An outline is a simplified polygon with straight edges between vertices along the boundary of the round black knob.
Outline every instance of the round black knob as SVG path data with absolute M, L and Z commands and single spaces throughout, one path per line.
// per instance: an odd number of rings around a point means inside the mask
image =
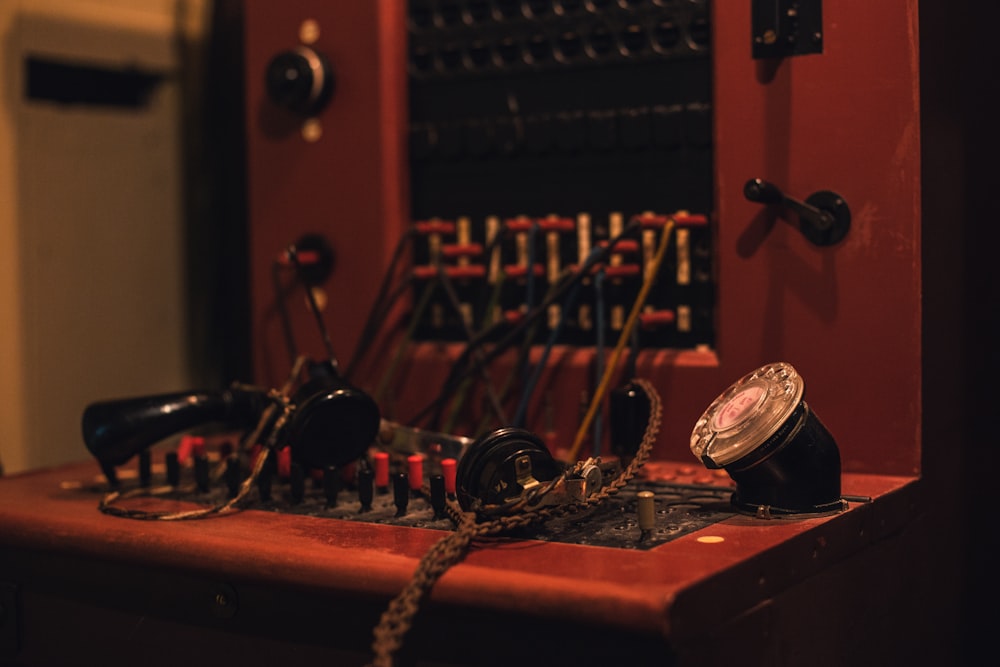
M 335 77 L 326 56 L 310 48 L 301 46 L 294 49 L 279 53 L 272 58 L 267 66 L 265 80 L 268 97 L 277 105 L 299 114 L 310 115 L 317 113 L 327 104 L 333 93 L 335 85 Z

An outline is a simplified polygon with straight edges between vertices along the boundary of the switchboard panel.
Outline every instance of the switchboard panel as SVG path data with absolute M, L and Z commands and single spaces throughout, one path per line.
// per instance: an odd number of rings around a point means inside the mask
M 684 217 L 675 246 L 659 270 L 656 288 L 646 303 L 644 346 L 693 348 L 714 343 L 714 302 L 710 221 L 712 194 L 711 48 L 708 2 L 433 2 L 417 0 L 408 5 L 409 168 L 412 215 L 417 225 L 416 263 L 427 272 L 439 260 L 456 283 L 460 303 L 450 303 L 443 287 L 431 296 L 416 335 L 423 339 L 461 340 L 464 328 L 476 329 L 534 306 L 567 266 L 582 264 L 593 247 L 621 233 L 627 220 L 640 216 L 646 222 L 642 248 L 625 245 L 607 272 L 607 294 L 590 280 L 569 313 L 556 306 L 535 333 L 540 343 L 567 318 L 555 341 L 592 345 L 619 332 L 650 263 L 663 217 L 681 211 Z

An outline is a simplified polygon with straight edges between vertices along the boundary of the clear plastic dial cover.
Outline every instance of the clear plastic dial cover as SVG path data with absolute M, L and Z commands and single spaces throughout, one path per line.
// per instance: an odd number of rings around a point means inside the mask
M 698 459 L 707 459 L 719 467 L 728 465 L 753 451 L 775 433 L 801 402 L 804 391 L 804 382 L 792 366 L 784 361 L 765 365 L 744 376 L 717 397 L 696 423 L 691 435 L 690 448 Z

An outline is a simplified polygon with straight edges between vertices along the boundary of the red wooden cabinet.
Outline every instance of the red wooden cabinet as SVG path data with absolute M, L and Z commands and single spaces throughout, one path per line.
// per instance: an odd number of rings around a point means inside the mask
M 804 375 L 808 400 L 840 444 L 843 494 L 859 497 L 835 515 L 772 520 L 739 515 L 646 552 L 527 541 L 484 542 L 439 582 L 406 642 L 409 657 L 447 664 L 601 660 L 664 664 L 890 664 L 941 653 L 925 623 L 935 594 L 919 571 L 932 549 L 921 485 L 922 355 L 921 137 L 917 0 L 825 2 L 823 9 L 823 53 L 760 61 L 751 57 L 751 2 L 717 2 L 711 6 L 712 84 L 712 211 L 716 297 L 715 343 L 709 350 L 644 350 L 636 373 L 651 380 L 665 401 L 664 428 L 656 444 L 652 475 L 696 464 L 687 446 L 691 428 L 706 406 L 735 379 L 766 362 L 788 361 Z M 42 639 L 43 618 L 70 632 L 75 608 L 96 609 L 71 636 L 90 651 L 103 644 L 116 663 L 138 653 L 165 664 L 176 655 L 166 637 L 201 643 L 210 654 L 260 664 L 267 648 L 360 663 L 368 659 L 366 633 L 439 534 L 422 529 L 352 523 L 255 511 L 199 522 L 132 522 L 98 514 L 93 494 L 58 489 L 60 481 L 93 474 L 83 466 L 0 482 L 4 551 L 0 581 L 18 609 L 19 646 L 26 663 L 66 654 Z M 323 233 L 337 254 L 332 276 L 322 286 L 333 348 L 345 357 L 353 350 L 396 243 L 410 222 L 405 6 L 401 0 L 245 2 L 249 223 L 254 366 L 258 382 L 277 385 L 288 367 L 271 277 L 279 253 L 306 233 Z M 337 77 L 332 103 L 307 120 L 284 113 L 267 100 L 263 73 L 273 55 L 302 45 L 325 53 Z M 787 219 L 744 198 L 744 183 L 763 177 L 796 198 L 831 189 L 848 202 L 853 220 L 847 238 L 827 248 L 811 244 Z M 411 413 L 434 393 L 461 346 L 426 342 L 413 346 L 392 409 Z M 553 394 L 558 430 L 572 434 L 578 418 L 578 387 L 587 383 L 594 350 L 577 346 L 558 350 L 543 381 Z M 305 303 L 288 301 L 302 350 L 320 357 L 324 352 Z M 219 594 L 240 599 L 235 615 L 219 607 Z M 140 592 L 140 600 L 120 589 L 123 580 Z M 541 411 L 528 426 L 542 428 Z

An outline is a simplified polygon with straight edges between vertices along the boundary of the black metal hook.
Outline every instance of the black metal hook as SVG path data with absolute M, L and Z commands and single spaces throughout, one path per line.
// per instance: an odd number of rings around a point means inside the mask
M 804 202 L 785 195 L 778 187 L 767 181 L 758 178 L 747 181 L 744 187 L 744 196 L 750 201 L 767 205 L 779 205 L 793 210 L 799 218 L 799 229 L 808 240 L 816 245 L 823 246 L 833 245 L 845 237 L 850 227 L 851 217 L 849 208 L 845 200 L 835 192 L 823 190 L 809 195 Z

